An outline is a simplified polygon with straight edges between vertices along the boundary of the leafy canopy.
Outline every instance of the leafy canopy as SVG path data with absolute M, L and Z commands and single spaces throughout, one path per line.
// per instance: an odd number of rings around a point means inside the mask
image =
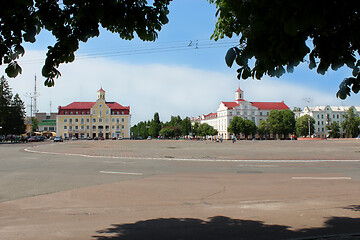
M 286 72 L 291 73 L 296 66 L 306 61 L 310 69 L 316 68 L 317 73 L 324 75 L 329 68 L 336 70 L 345 65 L 352 69 L 352 75 L 341 82 L 336 96 L 344 100 L 351 92 L 358 93 L 360 89 L 360 61 L 359 57 L 360 39 L 360 1 L 331 1 L 321 0 L 317 1 L 307 0 L 300 1 L 284 0 L 280 1 L 236 0 L 209 0 L 210 3 L 214 3 L 218 9 L 217 13 L 218 19 L 212 38 L 216 40 L 235 35 L 240 36 L 240 44 L 228 50 L 225 59 L 227 64 L 230 68 L 234 61 L 240 66 L 237 77 L 244 79 L 252 78 L 260 79 L 265 75 L 280 77 Z M 256 59 L 253 65 L 248 64 L 250 59 Z
M 13 0 L 11 1 L 0 1 L 0 65 L 4 64 L 8 65 L 5 70 L 7 76 L 13 78 L 23 71 L 16 60 L 24 55 L 25 51 L 22 45 L 24 41 L 34 43 L 38 34 L 44 29 L 50 31 L 56 37 L 56 42 L 54 46 L 49 46 L 44 65 L 42 71 L 42 75 L 46 78 L 45 85 L 50 87 L 55 84 L 54 80 L 60 76 L 60 72 L 57 69 L 61 63 L 66 63 L 73 62 L 75 58 L 74 52 L 79 48 L 79 41 L 85 42 L 90 38 L 99 36 L 99 28 L 100 26 L 111 32 L 119 34 L 120 38 L 130 40 L 134 38 L 135 32 L 141 40 L 148 41 L 154 41 L 157 37 L 157 31 L 160 31 L 163 25 L 168 23 L 168 6 L 171 0 L 156 0 L 150 1 L 152 5 L 148 4 L 148 0 L 102 0 L 98 1 L 86 0 Z

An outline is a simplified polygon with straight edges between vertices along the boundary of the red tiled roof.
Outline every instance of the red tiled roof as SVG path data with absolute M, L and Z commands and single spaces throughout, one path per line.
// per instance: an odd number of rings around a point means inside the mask
M 289 109 L 289 107 L 283 102 L 252 102 L 252 105 L 260 109 L 265 110 L 272 110 L 270 109 L 278 110 L 282 110 Z
M 63 110 L 69 110 L 73 109 L 80 110 L 89 110 L 93 107 L 96 102 L 75 102 L 63 107 L 58 107 L 61 108 Z M 125 107 L 116 102 L 106 102 L 106 105 L 112 110 L 122 110 L 127 109 L 125 110 L 130 110 L 130 108 L 129 106 Z
M 207 115 L 203 115 L 204 118 L 216 118 L 217 117 L 217 113 L 211 113 Z
M 129 106 L 125 107 L 116 102 L 106 102 L 106 105 L 112 110 L 120 110 L 125 109 L 130 110 L 130 107 Z
M 240 86 L 236 92 L 243 92 L 240 88 Z
M 227 108 L 231 109 L 239 105 L 238 103 L 234 102 L 222 102 Z
M 95 103 L 96 102 L 74 102 L 66 106 L 62 107 L 59 108 L 67 110 L 73 109 L 84 110 L 90 110 Z
M 97 91 L 99 92 L 106 92 L 101 88 L 101 89 Z

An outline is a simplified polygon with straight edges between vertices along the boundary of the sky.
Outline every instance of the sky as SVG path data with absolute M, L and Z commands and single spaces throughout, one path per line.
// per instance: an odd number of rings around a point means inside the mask
M 34 44 L 24 44 L 26 51 L 25 56 L 18 61 L 24 71 L 15 79 L 7 78 L 13 93 L 19 93 L 26 106 L 26 111 L 30 115 L 31 100 L 28 96 L 34 93 L 34 79 L 36 74 L 37 82 L 37 108 L 39 112 L 57 112 L 58 106 L 65 106 L 75 101 L 96 101 L 97 91 L 102 87 L 106 92 L 106 100 L 117 102 L 124 106 L 130 106 L 133 125 L 139 122 L 152 119 L 155 112 L 158 112 L 162 121 L 168 121 L 171 116 L 195 117 L 216 111 L 221 101 L 234 101 L 235 91 L 240 87 L 244 92 L 244 98 L 249 101 L 284 101 L 290 108 L 297 107 L 324 105 L 343 106 L 360 105 L 360 94 L 354 94 L 343 101 L 335 97 L 340 82 L 352 73 L 344 67 L 335 72 L 330 70 L 323 76 L 317 74 L 315 70 L 309 70 L 306 64 L 301 65 L 291 74 L 285 74 L 280 78 L 271 78 L 266 76 L 261 80 L 237 80 L 236 75 L 236 63 L 231 69 L 226 66 L 224 58 L 227 50 L 237 44 L 239 38 L 226 39 L 216 42 L 210 39 L 215 27 L 216 19 L 216 8 L 205 0 L 181 0 L 171 2 L 170 6 L 169 23 L 159 32 L 158 39 L 154 42 L 143 42 L 137 38 L 131 41 L 122 40 L 118 35 L 102 30 L 100 36 L 80 45 L 80 49 L 76 53 L 76 60 L 72 63 L 61 65 L 59 69 L 62 76 L 55 81 L 55 87 L 49 88 L 44 86 L 45 79 L 40 75 L 46 54 L 47 46 L 54 44 L 54 39 L 50 33 L 43 31 Z M 5 74 L 5 66 L 0 66 L 1 74 Z

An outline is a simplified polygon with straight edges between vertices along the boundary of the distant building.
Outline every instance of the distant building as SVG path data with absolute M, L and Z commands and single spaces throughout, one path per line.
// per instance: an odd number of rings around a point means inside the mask
M 130 106 L 123 106 L 116 102 L 105 102 L 105 91 L 101 88 L 97 93 L 97 102 L 75 102 L 63 107 L 59 106 L 57 118 L 57 136 L 82 138 L 89 137 L 93 138 L 96 137 L 103 137 L 107 139 L 113 137 L 119 137 L 130 138 Z
M 218 135 L 226 139 L 230 138 L 230 134 L 226 131 L 229 125 L 234 116 L 242 117 L 244 119 L 251 119 L 258 127 L 261 120 L 267 120 L 268 117 L 271 110 L 284 110 L 290 108 L 283 102 L 250 102 L 244 99 L 244 91 L 239 88 L 235 93 L 235 102 L 221 102 L 218 108 L 216 113 L 212 113 L 205 115 L 193 120 L 193 122 L 206 123 L 218 130 Z
M 308 115 L 314 118 L 315 122 L 314 126 L 315 128 L 315 132 L 316 136 L 321 137 L 326 137 L 327 133 L 326 126 L 331 124 L 333 122 L 337 122 L 341 127 L 341 123 L 345 120 L 344 119 L 343 115 L 346 114 L 350 106 L 333 106 L 325 105 L 327 106 L 305 107 L 304 110 L 300 112 L 300 116 Z M 354 106 L 355 112 L 356 114 L 360 113 L 360 106 Z
M 38 123 L 38 131 L 43 133 L 46 132 L 56 132 L 56 119 L 43 119 L 42 121 Z
M 44 120 L 56 120 L 57 113 L 53 113 L 37 112 L 39 113 L 35 113 L 35 118 L 39 121 L 37 122 L 42 122 Z

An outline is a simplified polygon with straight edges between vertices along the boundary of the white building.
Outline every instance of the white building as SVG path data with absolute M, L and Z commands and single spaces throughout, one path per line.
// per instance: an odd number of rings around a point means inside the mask
M 316 136 L 321 137 L 326 137 L 327 133 L 326 130 L 326 126 L 331 124 L 333 122 L 337 122 L 341 127 L 341 123 L 345 120 L 344 119 L 343 115 L 346 114 L 350 106 L 333 106 L 325 105 L 327 106 L 305 107 L 303 111 L 300 112 L 300 116 L 308 115 L 314 118 L 315 122 L 314 127 Z M 355 106 L 354 108 L 357 115 L 360 111 L 360 106 Z
M 284 110 L 290 108 L 283 102 L 250 102 L 244 99 L 244 92 L 239 88 L 235 93 L 235 102 L 221 102 L 218 108 L 216 113 L 212 113 L 205 115 L 193 120 L 198 122 L 201 124 L 206 123 L 218 130 L 218 135 L 226 139 L 230 138 L 230 134 L 226 131 L 229 125 L 234 116 L 238 116 L 244 119 L 251 119 L 258 127 L 261 120 L 267 120 L 268 117 L 271 110 Z

